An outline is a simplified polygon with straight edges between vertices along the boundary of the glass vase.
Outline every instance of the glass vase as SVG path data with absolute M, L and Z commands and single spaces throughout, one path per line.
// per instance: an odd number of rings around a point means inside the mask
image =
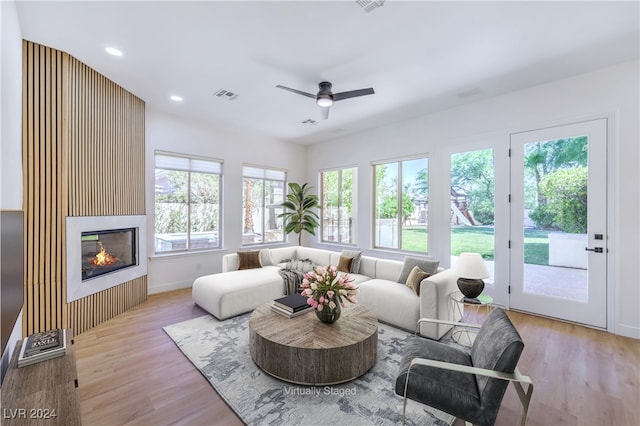
M 334 298 L 333 302 L 337 305 L 334 309 L 329 308 L 329 306 L 325 305 L 322 311 L 315 310 L 316 315 L 321 322 L 328 323 L 332 323 L 338 320 L 341 314 L 341 307 L 338 301 Z

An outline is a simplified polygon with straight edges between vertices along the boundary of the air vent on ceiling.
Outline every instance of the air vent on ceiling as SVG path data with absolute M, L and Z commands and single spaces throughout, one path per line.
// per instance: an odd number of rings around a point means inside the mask
M 232 92 L 223 89 L 219 89 L 215 94 L 215 96 L 221 99 L 225 99 L 230 101 L 234 100 L 238 98 L 238 95 Z
M 356 0 L 356 4 L 363 8 L 367 13 L 379 7 L 383 6 L 385 0 Z
M 308 126 L 312 126 L 318 124 L 318 122 L 310 118 L 303 121 L 301 121 L 301 123 Z

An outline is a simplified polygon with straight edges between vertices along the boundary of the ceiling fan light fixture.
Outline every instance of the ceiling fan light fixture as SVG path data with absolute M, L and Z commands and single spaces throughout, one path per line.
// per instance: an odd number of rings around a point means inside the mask
M 333 100 L 331 96 L 329 95 L 318 95 L 317 100 L 317 105 L 321 107 L 329 107 L 333 104 Z
M 360 89 L 336 93 L 335 94 L 331 91 L 332 87 L 332 83 L 325 81 L 323 81 L 318 84 L 319 90 L 316 95 L 284 86 L 280 85 L 276 85 L 276 87 L 285 90 L 310 98 L 315 99 L 318 106 L 321 107 L 321 118 L 327 120 L 329 113 L 329 107 L 336 101 L 374 94 L 373 88 Z

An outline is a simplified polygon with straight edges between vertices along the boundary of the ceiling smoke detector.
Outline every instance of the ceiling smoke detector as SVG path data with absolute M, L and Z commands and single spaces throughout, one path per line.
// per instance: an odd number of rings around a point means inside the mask
M 229 91 L 222 89 L 221 89 L 216 92 L 215 91 L 215 96 L 221 99 L 225 99 L 231 101 L 237 99 L 239 95 Z
M 363 8 L 367 13 L 379 7 L 383 6 L 385 0 L 356 0 L 356 4 Z

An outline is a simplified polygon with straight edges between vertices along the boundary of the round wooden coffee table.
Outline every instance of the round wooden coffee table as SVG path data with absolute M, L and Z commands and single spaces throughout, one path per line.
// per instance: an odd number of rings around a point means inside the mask
M 349 305 L 342 309 L 341 317 L 334 324 L 325 324 L 318 319 L 313 311 L 290 319 L 271 310 L 271 301 L 260 306 L 251 314 L 249 322 L 250 340 L 250 354 L 255 363 L 267 373 L 279 379 L 297 384 L 312 385 L 329 385 L 350 381 L 366 373 L 375 363 L 377 354 L 378 324 L 376 317 L 365 307 L 357 304 Z

